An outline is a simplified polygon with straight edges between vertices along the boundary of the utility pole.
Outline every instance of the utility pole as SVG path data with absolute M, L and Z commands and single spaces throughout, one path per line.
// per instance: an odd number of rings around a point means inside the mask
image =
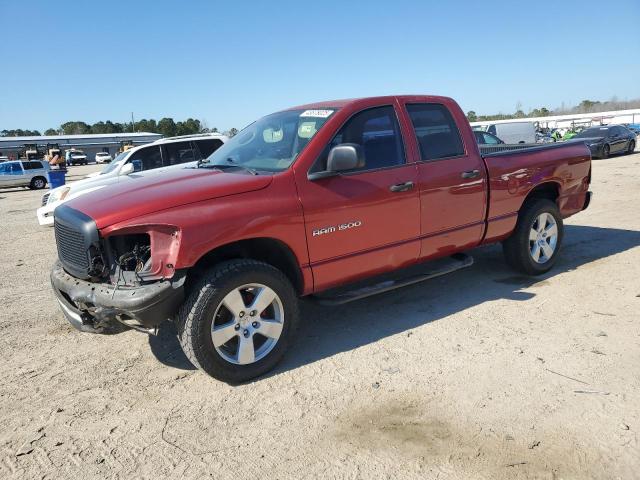
M 131 112 L 132 129 L 132 133 L 136 132 L 135 131 L 135 125 L 133 112 Z

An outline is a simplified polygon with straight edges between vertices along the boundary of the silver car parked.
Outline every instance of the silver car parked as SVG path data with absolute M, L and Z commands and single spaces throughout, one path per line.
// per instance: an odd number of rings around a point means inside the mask
M 48 180 L 47 174 L 49 170 L 49 163 L 39 160 L 19 160 L 0 163 L 0 188 L 11 187 L 28 187 L 31 189 L 42 189 L 46 187 Z

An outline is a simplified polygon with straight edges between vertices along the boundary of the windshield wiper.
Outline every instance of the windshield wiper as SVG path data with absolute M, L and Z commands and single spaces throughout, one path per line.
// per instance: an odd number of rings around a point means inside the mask
M 229 162 L 229 164 L 225 165 L 221 165 L 217 164 L 212 166 L 221 170 L 232 168 L 239 168 L 244 170 L 248 172 L 252 175 L 258 175 L 257 171 L 251 168 L 235 162 L 231 158 L 227 158 L 227 162 Z
M 244 170 L 248 172 L 252 175 L 258 175 L 257 171 L 249 167 L 236 163 L 232 158 L 226 158 L 228 164 L 224 165 L 216 164 L 211 164 L 208 162 L 202 162 L 197 164 L 198 168 L 210 168 L 217 169 L 223 171 L 230 168 L 239 168 Z

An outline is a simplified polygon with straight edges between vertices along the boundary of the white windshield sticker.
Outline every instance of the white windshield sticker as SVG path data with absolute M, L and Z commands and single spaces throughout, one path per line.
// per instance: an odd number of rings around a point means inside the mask
M 309 121 L 307 122 L 302 122 L 298 129 L 298 136 L 301 138 L 310 139 L 316 132 L 316 121 Z
M 300 114 L 300 117 L 307 117 L 328 118 L 334 111 L 332 110 L 306 110 Z

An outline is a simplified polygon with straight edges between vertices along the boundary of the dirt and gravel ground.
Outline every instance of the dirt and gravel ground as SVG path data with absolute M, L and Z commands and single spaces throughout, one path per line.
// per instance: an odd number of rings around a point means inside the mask
M 474 267 L 436 280 L 335 309 L 303 304 L 303 326 L 297 345 L 273 374 L 246 385 L 231 387 L 194 370 L 182 354 L 169 325 L 154 338 L 133 331 L 110 337 L 77 333 L 63 320 L 49 287 L 48 274 L 56 255 L 52 229 L 38 227 L 35 215 L 42 193 L 19 189 L 0 190 L 0 350 L 0 478 L 206 478 L 476 478 L 640 479 L 640 154 L 594 162 L 591 208 L 567 221 L 564 249 L 555 270 L 535 280 L 512 273 L 505 265 L 498 245 L 474 250 Z M 97 169 L 91 166 L 72 169 L 77 174 Z

